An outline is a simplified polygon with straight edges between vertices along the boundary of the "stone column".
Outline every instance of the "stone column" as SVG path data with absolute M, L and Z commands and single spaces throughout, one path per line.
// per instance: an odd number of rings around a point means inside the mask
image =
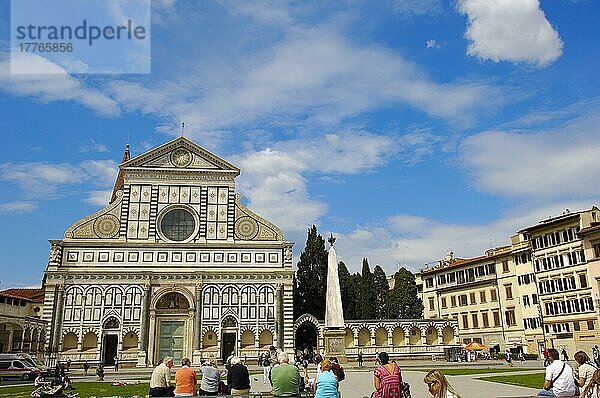
M 62 323 L 64 308 L 64 285 L 58 285 L 58 289 L 56 303 L 56 311 L 54 323 L 53 334 L 53 343 L 52 352 L 58 354 L 61 344 L 61 337 Z
M 202 284 L 200 283 L 196 285 L 196 289 L 195 293 L 196 295 L 194 324 L 193 331 L 193 351 L 192 360 L 193 364 L 200 365 L 202 357 L 201 353 L 202 341 L 202 328 L 201 324 L 202 310 Z
M 156 316 L 154 310 L 150 310 L 150 315 L 149 330 L 153 330 L 153 333 L 150 333 L 148 338 L 147 357 L 147 366 L 154 365 L 154 350 L 156 331 Z
M 279 348 L 284 349 L 283 344 L 283 329 L 284 325 L 283 312 L 283 284 L 277 284 L 275 294 L 275 328 L 274 345 Z
M 150 286 L 146 284 L 143 287 L 143 293 L 141 314 L 140 335 L 140 348 L 138 352 L 138 360 L 137 367 L 145 367 L 149 364 L 147 360 L 148 334 L 149 329 L 148 320 L 149 316 L 148 311 L 150 296 Z

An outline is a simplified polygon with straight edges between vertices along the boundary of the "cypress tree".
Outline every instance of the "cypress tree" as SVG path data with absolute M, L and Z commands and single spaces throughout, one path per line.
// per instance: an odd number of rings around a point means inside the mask
M 375 299 L 375 319 L 383 319 L 387 318 L 386 304 L 390 295 L 389 288 L 389 284 L 387 280 L 386 275 L 380 265 L 376 265 L 373 272 L 374 285 Z
M 309 313 L 320 319 L 324 319 L 325 315 L 325 304 L 327 272 L 327 257 L 328 253 L 325 249 L 325 240 L 317 232 L 317 228 L 313 225 L 308 231 L 306 245 L 297 264 L 295 293 L 294 300 L 294 312 L 296 318 L 305 313 Z

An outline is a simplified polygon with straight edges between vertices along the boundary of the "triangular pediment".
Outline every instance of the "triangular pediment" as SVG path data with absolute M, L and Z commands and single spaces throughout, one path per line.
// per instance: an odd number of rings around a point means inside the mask
M 184 137 L 180 137 L 136 157 L 122 164 L 120 168 L 129 168 L 185 170 L 190 171 L 190 170 L 232 173 L 239 176 L 240 170 L 228 162 L 196 144 Z

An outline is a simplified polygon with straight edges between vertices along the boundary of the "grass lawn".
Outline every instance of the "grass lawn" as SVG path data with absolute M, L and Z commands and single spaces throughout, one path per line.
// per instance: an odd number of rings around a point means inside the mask
M 127 397 L 136 396 L 147 396 L 149 389 L 149 383 L 143 383 L 135 385 L 119 386 L 112 386 L 110 382 L 87 382 L 83 383 L 75 383 L 75 389 L 64 391 L 68 393 L 77 392 L 81 398 L 98 397 L 105 397 L 122 396 Z M 26 386 L 22 386 L 0 387 L 0 397 L 29 398 L 34 389 L 30 384 Z
M 490 381 L 500 383 L 532 388 L 541 389 L 544 383 L 545 373 L 534 373 L 530 374 L 519 375 L 501 376 L 493 376 L 478 378 L 481 380 Z
M 444 374 L 450 376 L 463 375 L 482 374 L 495 373 L 516 372 L 529 370 L 531 369 L 519 368 L 443 368 L 439 370 Z M 419 371 L 427 372 L 430 370 L 420 369 Z

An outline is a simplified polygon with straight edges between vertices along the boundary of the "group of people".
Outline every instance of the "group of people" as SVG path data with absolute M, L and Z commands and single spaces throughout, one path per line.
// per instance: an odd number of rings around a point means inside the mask
M 585 352 L 579 351 L 573 356 L 579 366 L 576 372 L 565 360 L 560 360 L 560 355 L 557 349 L 551 348 L 547 350 L 548 365 L 545 371 L 545 379 L 543 389 L 538 392 L 538 396 L 548 396 L 553 397 L 570 396 L 574 396 L 579 394 L 581 398 L 596 398 L 600 396 L 600 367 L 597 361 L 593 362 Z M 596 360 L 600 354 L 595 354 L 598 349 L 596 345 L 594 355 Z M 562 358 L 565 359 L 564 353 Z
M 241 361 L 238 356 L 233 355 L 228 360 L 227 370 L 219 369 L 215 357 L 211 356 L 201 365 L 200 370 L 202 377 L 199 389 L 197 389 L 197 373 L 191 366 L 190 358 L 182 358 L 182 366 L 175 374 L 175 384 L 171 384 L 171 369 L 174 364 L 173 358 L 169 356 L 165 357 L 162 363 L 154 369 L 151 375 L 149 397 L 167 397 L 204 396 L 228 393 L 232 395 L 247 395 L 250 390 L 250 381 L 248 369 Z M 221 378 L 226 375 L 227 384 L 221 381 Z

